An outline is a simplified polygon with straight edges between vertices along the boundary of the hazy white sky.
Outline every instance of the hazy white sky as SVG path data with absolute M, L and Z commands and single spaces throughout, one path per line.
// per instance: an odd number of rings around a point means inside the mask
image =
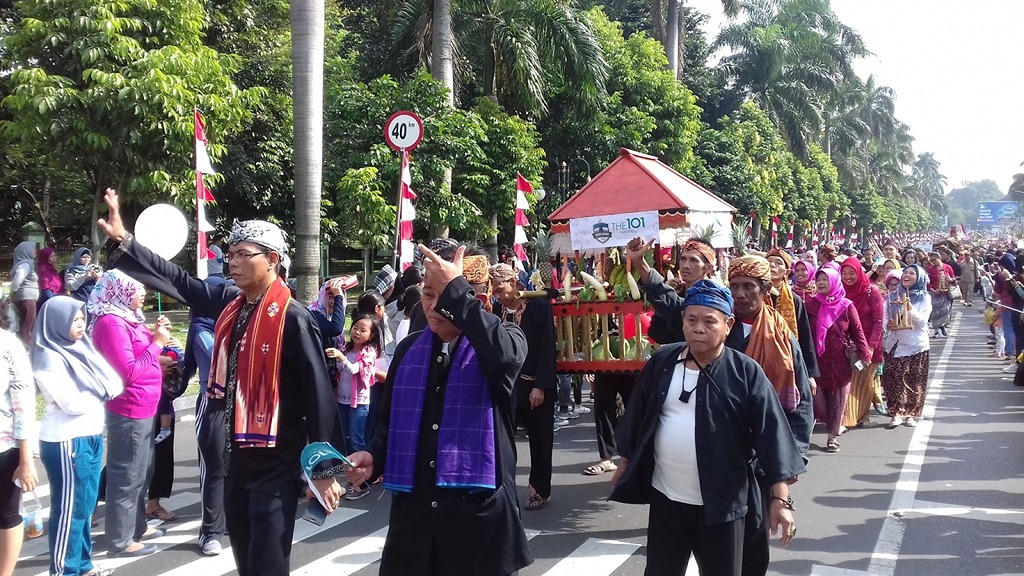
M 833 9 L 842 21 L 859 31 L 873 56 L 857 61 L 856 68 L 863 77 L 873 73 L 878 83 L 892 87 L 897 93 L 896 116 L 909 125 L 915 140 L 915 152 L 933 152 L 949 182 L 949 190 L 969 180 L 993 179 L 1004 191 L 1012 181 L 1012 175 L 1024 170 L 1024 111 L 1024 0 L 832 0 Z M 709 33 L 713 39 L 724 19 L 720 0 L 686 0 L 687 4 L 710 14 Z

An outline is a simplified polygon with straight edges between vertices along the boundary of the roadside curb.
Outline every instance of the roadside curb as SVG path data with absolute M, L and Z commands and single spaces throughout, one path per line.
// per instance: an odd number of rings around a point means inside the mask
M 184 420 L 191 421 L 195 419 L 195 411 L 198 394 L 192 394 L 190 395 L 184 395 L 174 400 L 173 404 L 175 416 L 175 421 L 179 422 Z

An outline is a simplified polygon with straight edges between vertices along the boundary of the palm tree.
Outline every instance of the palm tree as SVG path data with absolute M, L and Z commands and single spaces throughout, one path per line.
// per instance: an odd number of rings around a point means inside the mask
M 602 100 L 607 67 L 594 32 L 572 0 L 466 0 L 455 5 L 452 17 L 454 24 L 453 53 L 465 59 L 471 54 L 479 54 L 484 95 L 495 99 L 505 107 L 520 113 L 546 113 L 545 83 L 548 78 L 556 78 L 569 84 L 579 96 L 582 110 L 596 111 Z M 406 0 L 396 19 L 394 37 L 395 49 L 418 62 L 430 60 L 432 65 L 437 55 L 426 51 L 422 31 L 433 26 L 433 20 L 421 0 Z
M 919 200 L 923 202 L 929 211 L 936 207 L 945 208 L 945 188 L 948 180 L 939 170 L 940 164 L 931 152 L 925 152 L 919 154 L 913 166 L 911 181 Z
M 451 0 L 433 0 L 432 22 L 431 33 L 432 38 L 431 45 L 431 71 L 432 77 L 441 82 L 448 88 L 450 105 L 454 106 L 455 83 L 454 78 L 454 52 L 455 42 L 452 27 Z M 450 176 L 447 182 L 450 186 Z
M 851 60 L 867 53 L 860 36 L 836 17 L 827 0 L 747 0 L 739 3 L 739 11 L 745 16 L 745 20 L 734 22 L 722 30 L 716 43 L 718 48 L 727 48 L 734 51 L 722 59 L 721 67 L 737 90 L 755 101 L 772 119 L 797 155 L 806 159 L 809 144 L 825 124 L 823 113 L 828 99 L 838 92 L 844 79 L 855 77 Z
M 322 190 L 324 36 L 325 0 L 292 0 L 290 6 L 290 22 L 292 42 L 294 151 L 294 181 L 296 233 L 292 275 L 297 278 L 297 297 L 304 302 L 309 302 L 316 296 L 319 286 L 321 196 Z

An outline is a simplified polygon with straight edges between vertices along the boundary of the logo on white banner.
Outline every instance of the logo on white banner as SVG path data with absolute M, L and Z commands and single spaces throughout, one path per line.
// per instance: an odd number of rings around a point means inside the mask
M 638 236 L 648 239 L 657 237 L 659 230 L 659 216 L 657 211 L 650 211 L 606 216 L 587 217 L 570 220 L 570 232 L 572 248 L 576 250 L 583 250 L 601 248 L 608 246 L 624 246 L 631 239 Z

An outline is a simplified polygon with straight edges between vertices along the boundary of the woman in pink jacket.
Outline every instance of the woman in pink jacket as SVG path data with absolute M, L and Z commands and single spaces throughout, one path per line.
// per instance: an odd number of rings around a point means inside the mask
M 145 292 L 144 285 L 119 271 L 110 269 L 101 276 L 91 294 L 87 306 L 90 316 L 92 336 L 97 349 L 123 380 L 124 392 L 106 404 L 107 455 L 105 540 L 112 554 L 122 556 L 141 556 L 156 552 L 155 546 L 143 544 L 143 540 L 161 536 L 163 531 L 147 527 L 145 509 L 145 497 L 152 472 L 154 419 L 162 388 L 162 372 L 158 357 L 170 338 L 169 322 L 161 316 L 151 331 L 144 323 L 142 308 Z

